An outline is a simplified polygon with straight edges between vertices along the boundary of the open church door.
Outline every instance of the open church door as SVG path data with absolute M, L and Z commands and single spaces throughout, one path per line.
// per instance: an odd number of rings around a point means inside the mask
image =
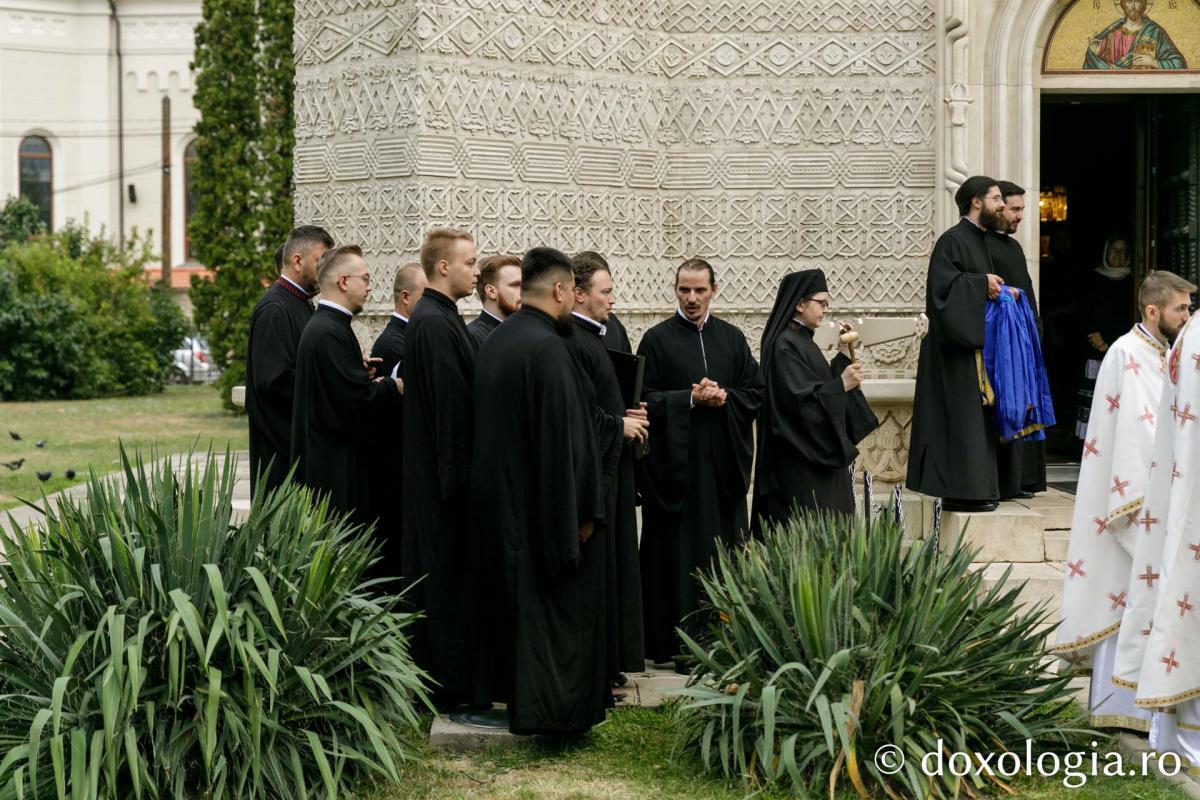
M 1168 269 L 1194 283 L 1200 284 L 1200 97 L 1192 95 L 1150 97 L 1150 112 L 1147 116 L 1149 156 L 1147 160 L 1146 225 L 1146 269 Z

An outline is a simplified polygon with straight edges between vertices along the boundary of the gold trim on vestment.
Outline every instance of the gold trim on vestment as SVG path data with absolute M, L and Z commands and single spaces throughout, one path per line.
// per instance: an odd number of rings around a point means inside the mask
M 1120 516 L 1124 516 L 1142 508 L 1144 504 L 1144 498 L 1139 498 L 1120 506 L 1109 513 L 1105 520 L 1106 524 Z
M 1173 706 L 1185 701 L 1200 697 L 1200 688 L 1193 689 L 1176 695 L 1158 698 L 1135 699 L 1135 705 L 1142 708 L 1154 708 L 1158 706 Z
M 995 402 L 995 395 L 985 369 L 982 350 L 975 350 L 975 357 L 979 381 L 979 388 L 983 407 L 989 407 L 994 406 Z
M 1118 621 L 1094 634 L 1084 637 L 1079 638 L 1068 643 L 1055 646 L 1049 649 L 1051 653 L 1065 653 L 1074 652 L 1090 646 L 1103 640 L 1118 632 L 1122 623 Z
M 1136 691 L 1138 684 L 1124 680 L 1115 676 L 1111 676 L 1111 682 L 1116 686 L 1122 688 Z

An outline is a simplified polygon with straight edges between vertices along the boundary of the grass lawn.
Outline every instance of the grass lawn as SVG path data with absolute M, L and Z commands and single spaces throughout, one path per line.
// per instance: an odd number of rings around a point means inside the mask
M 0 465 L 0 509 L 18 505 L 17 497 L 37 499 L 43 489 L 49 494 L 86 479 L 90 468 L 103 475 L 118 468 L 118 440 L 147 452 L 156 444 L 161 455 L 188 450 L 194 444 L 199 448 L 245 450 L 248 446 L 247 419 L 224 412 L 215 387 L 206 385 L 170 386 L 161 394 L 139 397 L 76 401 L 50 401 L 30 403 L 0 403 L 0 463 L 26 459 L 20 470 L 11 471 Z M 54 477 L 42 483 L 35 473 L 51 471 Z M 69 468 L 76 472 L 75 480 L 68 480 L 63 474 Z M 7 432 L 14 431 L 23 436 L 20 442 L 12 439 Z M 36 440 L 46 440 L 45 448 L 36 448 Z
M 685 756 L 673 756 L 674 732 L 666 712 L 639 708 L 623 708 L 610 713 L 608 721 L 595 729 L 583 740 L 572 745 L 532 746 L 514 751 L 499 749 L 476 755 L 426 753 L 420 762 L 404 767 L 399 787 L 379 786 L 362 794 L 362 800 L 501 800 L 738 800 L 751 796 L 759 800 L 781 800 L 790 796 L 780 792 L 749 792 L 700 775 L 698 763 Z M 1065 788 L 1059 780 L 1021 780 L 1013 785 L 1014 797 L 1037 800 L 1185 800 L 1186 794 L 1152 777 L 1124 778 L 1089 778 L 1087 784 L 1078 789 Z M 857 798 L 848 785 L 839 787 L 838 800 Z M 1103 744 L 1099 749 L 1102 754 L 1108 750 Z

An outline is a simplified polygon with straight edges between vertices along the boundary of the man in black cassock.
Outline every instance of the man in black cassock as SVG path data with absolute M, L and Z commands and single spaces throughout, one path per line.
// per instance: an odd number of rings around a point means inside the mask
M 647 415 L 643 407 L 629 409 L 604 339 L 614 300 L 614 284 L 606 260 L 596 252 L 587 251 L 574 255 L 574 308 L 572 312 L 575 334 L 566 338 L 568 349 L 587 378 L 595 413 L 595 428 L 602 469 L 602 484 L 606 522 L 605 537 L 607 557 L 606 603 L 608 675 L 618 686 L 625 683 L 620 673 L 644 670 L 641 589 L 637 527 L 633 442 L 645 442 L 648 431 Z
M 476 293 L 482 305 L 481 314 L 467 326 L 468 332 L 478 348 L 489 335 L 506 319 L 521 307 L 521 259 L 513 255 L 493 255 L 479 260 L 479 277 L 476 288 Z
M 486 627 L 488 672 L 508 704 L 509 729 L 516 734 L 572 735 L 582 733 L 603 720 L 611 700 L 606 679 L 604 589 L 606 560 L 600 480 L 587 378 L 573 360 L 564 340 L 573 335 L 569 314 L 574 304 L 572 262 L 564 253 L 548 248 L 533 248 L 522 261 L 523 306 L 482 344 L 474 382 L 476 441 L 472 477 L 473 495 L 490 497 L 492 502 L 475 506 L 475 539 L 489 558 L 493 593 L 479 595 L 497 624 Z
M 474 240 L 465 232 L 439 227 L 427 233 L 419 258 L 428 283 L 406 329 L 402 501 L 402 574 L 407 579 L 420 579 L 410 595 L 411 602 L 426 615 L 412 624 L 414 660 L 437 682 L 433 700 L 446 711 L 473 699 L 473 553 L 470 544 L 470 479 L 472 436 L 472 410 L 471 387 L 476 349 L 455 304 L 473 291 L 478 274 Z
M 255 493 L 260 481 L 267 492 L 283 484 L 290 467 L 292 411 L 294 397 L 296 353 L 303 329 L 313 313 L 311 299 L 315 289 L 317 264 L 322 254 L 333 246 L 333 240 L 323 228 L 305 225 L 293 228 L 286 243 L 277 251 L 277 261 L 281 268 L 281 275 L 256 304 L 250 322 L 246 360 L 246 404 L 249 426 L 249 450 L 251 493 Z
M 370 276 L 359 247 L 350 244 L 326 251 L 318 265 L 317 280 L 321 295 L 316 311 L 302 334 L 296 357 L 296 390 L 292 420 L 292 438 L 297 480 L 328 498 L 332 509 L 349 514 L 359 525 L 372 523 L 369 482 L 370 450 L 383 420 L 398 409 L 401 390 L 400 381 L 389 377 L 374 378 L 368 371 L 351 324 L 353 316 L 361 311 L 370 287 Z
M 402 476 L 403 409 L 402 398 L 400 404 L 382 423 L 371 456 L 370 474 L 372 505 L 371 516 L 377 519 L 376 530 L 384 545 L 374 572 L 382 577 L 399 577 L 402 573 L 402 554 L 400 543 L 402 520 L 401 502 L 395 487 Z M 410 263 L 398 268 L 393 283 L 394 311 L 387 324 L 374 343 L 371 352 L 376 374 L 403 380 L 405 332 L 415 306 L 426 286 L 426 278 L 419 263 Z
M 657 663 L 668 662 L 684 650 L 674 630 L 697 608 L 699 587 L 692 574 L 699 568 L 707 568 L 720 544 L 734 544 L 748 529 L 746 498 L 753 458 L 752 426 L 763 397 L 758 368 L 741 330 L 709 314 L 709 305 L 718 291 L 711 264 L 698 258 L 685 261 L 677 270 L 675 289 L 679 307 L 676 314 L 647 331 L 637 351 L 646 357 L 643 396 L 648 405 L 651 434 L 648 455 L 637 462 L 640 493 L 643 499 L 643 531 L 641 541 L 641 569 L 646 657 Z
M 1000 180 L 999 184 L 1005 203 L 1002 213 L 1003 230 L 989 233 L 985 240 L 994 270 L 1006 286 L 1017 288 L 1026 294 L 1040 331 L 1041 327 L 1035 293 L 1024 252 L 1016 237 L 1025 207 L 1024 189 L 1011 181 Z M 1046 489 L 1045 442 L 1020 440 L 1008 443 L 997 442 L 997 464 L 999 493 L 1000 499 L 1029 498 Z
M 858 454 L 856 445 L 879 425 L 861 390 L 862 366 L 852 361 L 846 347 L 828 362 L 814 340 L 814 333 L 821 326 L 831 298 L 823 270 L 812 269 L 785 275 L 763 334 L 760 355 L 765 394 L 757 425 L 758 440 L 754 506 L 755 526 L 784 522 L 796 509 L 854 514 L 853 488 L 848 468 Z M 852 330 L 848 323 L 841 323 L 841 332 Z
M 926 310 L 930 328 L 921 345 L 915 391 L 907 479 L 910 489 L 945 500 L 943 509 L 955 511 L 993 511 L 997 506 L 996 436 L 990 408 L 985 407 L 983 359 L 986 302 L 998 296 L 1004 280 L 995 273 L 986 243 L 987 235 L 1002 228 L 1003 197 L 996 181 L 983 175 L 967 178 L 954 196 L 962 219 L 939 237 L 933 249 L 927 275 Z

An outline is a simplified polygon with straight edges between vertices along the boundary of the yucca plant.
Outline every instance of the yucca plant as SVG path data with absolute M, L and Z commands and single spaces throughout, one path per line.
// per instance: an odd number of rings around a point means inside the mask
M 398 762 L 413 755 L 419 707 L 428 705 L 422 674 L 409 659 L 404 631 L 409 616 L 396 610 L 398 601 L 362 577 L 375 552 L 368 532 L 352 525 L 298 486 L 255 497 L 245 522 L 232 522 L 234 461 L 227 453 L 222 468 L 209 452 L 206 465 L 183 467 L 178 478 L 167 463 L 151 467 L 122 453 L 126 487 L 91 476 L 84 502 L 60 501 L 34 529 L 20 531 L 10 516 L 0 547 L 0 798 L 344 798 L 356 781 L 371 774 L 396 779 Z
M 782 785 L 802 796 L 834 795 L 839 786 L 865 798 L 969 796 L 1005 787 L 1001 776 L 927 777 L 920 766 L 924 754 L 937 751 L 940 738 L 947 753 L 1024 753 L 1026 739 L 1047 748 L 1075 743 L 1092 732 L 1081 729 L 1066 678 L 1045 672 L 1045 608 L 1017 607 L 1018 587 L 1007 583 L 985 589 L 982 572 L 969 570 L 973 552 L 961 546 L 940 555 L 932 548 L 906 544 L 902 527 L 886 517 L 867 527 L 842 517 L 798 516 L 740 547 L 720 553 L 712 568 L 699 576 L 710 624 L 699 640 L 684 638 L 696 666 L 676 712 L 683 744 L 698 753 L 707 769 L 753 786 Z M 887 744 L 903 754 L 906 765 L 890 775 L 899 762 L 894 751 L 877 763 L 874 755 Z

